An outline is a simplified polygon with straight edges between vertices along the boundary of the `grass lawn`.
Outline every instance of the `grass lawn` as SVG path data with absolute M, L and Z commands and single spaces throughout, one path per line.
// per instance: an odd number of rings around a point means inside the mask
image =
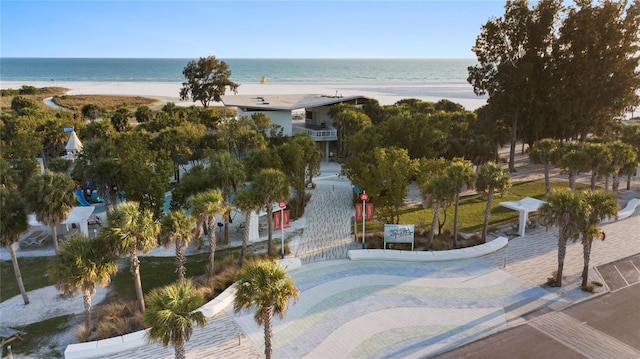
M 60 95 L 53 98 L 54 102 L 59 105 L 79 112 L 85 104 L 94 104 L 108 112 L 112 112 L 116 110 L 118 106 L 125 104 L 130 110 L 134 110 L 140 106 L 145 105 L 150 105 L 159 101 L 158 100 L 139 96 L 104 95 Z
M 38 109 L 42 110 L 51 109 L 48 105 L 44 104 L 43 100 L 46 98 L 63 94 L 70 89 L 59 87 L 46 87 L 39 89 L 40 93 L 32 95 L 20 95 L 29 99 L 35 101 L 38 106 Z M 15 95 L 4 95 L 0 97 L 0 106 L 3 110 L 1 111 L 11 111 L 11 101 Z
M 46 348 L 52 336 L 66 329 L 76 321 L 82 321 L 83 316 L 66 315 L 49 319 L 22 327 L 14 328 L 29 333 L 23 337 L 23 341 L 16 341 L 12 343 L 13 353 L 28 356 L 35 353 L 42 355 L 42 348 Z M 140 257 L 140 272 L 144 292 L 147 293 L 152 290 L 175 282 L 177 278 L 175 271 L 175 256 L 168 257 Z M 18 258 L 26 290 L 29 291 L 50 285 L 47 272 L 48 257 L 26 258 Z M 111 290 L 105 301 L 111 302 L 118 301 L 130 301 L 135 300 L 135 288 L 132 276 L 129 270 L 129 258 L 120 258 L 119 263 L 120 270 L 112 279 Z M 0 293 L 2 302 L 20 293 L 15 278 L 11 261 L 0 261 L 1 277 Z M 208 252 L 186 257 L 187 277 L 194 278 L 206 274 L 206 266 L 208 262 Z M 239 248 L 229 248 L 216 251 L 216 269 L 223 269 L 226 257 L 230 257 L 235 261 L 239 254 Z M 62 357 L 62 355 L 54 346 L 50 346 L 45 357 Z M 264 245 L 258 244 L 249 248 L 248 252 L 263 250 Z M 101 303 L 93 303 L 95 309 Z M 7 355 L 5 347 L 2 357 Z
M 494 195 L 489 226 L 490 230 L 509 223 L 518 223 L 519 212 L 500 206 L 500 202 L 520 200 L 525 197 L 530 197 L 544 200 L 546 193 L 544 179 L 535 181 L 517 182 L 513 183 L 508 193 L 502 196 L 498 194 Z M 484 220 L 484 213 L 486 206 L 486 196 L 477 194 L 460 198 L 459 215 L 459 231 L 468 233 L 481 232 Z M 417 229 L 430 227 L 434 212 L 430 209 L 415 208 L 402 209 L 400 217 L 400 224 L 414 224 Z M 443 229 L 453 230 L 454 205 L 448 208 L 446 222 Z M 384 224 L 373 221 L 367 223 L 367 232 L 383 231 Z M 568 188 L 568 181 L 551 181 L 551 189 Z M 589 187 L 587 185 L 577 184 L 577 189 Z M 444 218 L 441 210 L 440 221 Z

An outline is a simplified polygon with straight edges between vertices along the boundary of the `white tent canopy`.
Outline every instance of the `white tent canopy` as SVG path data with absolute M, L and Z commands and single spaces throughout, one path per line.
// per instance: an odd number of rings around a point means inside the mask
M 518 232 L 519 236 L 525 236 L 525 229 L 528 216 L 529 213 L 538 211 L 541 206 L 547 202 L 530 197 L 526 197 L 518 201 L 500 202 L 500 206 L 515 210 L 519 212 L 519 223 Z
M 96 207 L 90 206 L 85 207 L 79 206 L 77 207 L 73 207 L 66 220 L 64 220 L 61 224 L 65 225 L 74 224 L 78 225 L 81 231 L 85 236 L 89 236 L 88 226 L 88 222 L 95 208 Z M 30 227 L 31 226 L 45 226 L 44 224 L 36 220 L 35 214 L 30 214 L 28 217 Z

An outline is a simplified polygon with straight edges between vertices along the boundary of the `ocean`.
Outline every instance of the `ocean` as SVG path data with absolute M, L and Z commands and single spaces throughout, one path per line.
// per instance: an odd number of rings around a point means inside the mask
M 465 82 L 468 75 L 467 67 L 475 65 L 476 59 L 222 59 L 228 64 L 232 73 L 231 80 L 238 83 L 259 82 L 263 76 L 269 83 L 343 83 L 376 84 L 456 83 Z M 182 70 L 191 59 L 133 59 L 111 58 L 0 58 L 0 81 L 20 81 L 31 82 L 35 81 L 110 82 L 184 82 Z

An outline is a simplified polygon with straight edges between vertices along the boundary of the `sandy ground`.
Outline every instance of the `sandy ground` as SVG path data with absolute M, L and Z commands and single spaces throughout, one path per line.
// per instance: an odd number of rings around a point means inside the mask
M 273 95 L 296 94 L 318 94 L 333 95 L 337 94 L 345 96 L 357 95 L 366 96 L 378 100 L 381 105 L 389 105 L 406 98 L 415 98 L 435 102 L 445 98 L 462 105 L 469 110 L 474 110 L 486 104 L 486 97 L 479 97 L 474 94 L 471 86 L 465 82 L 426 82 L 428 83 L 386 84 L 364 83 L 357 84 L 351 83 L 346 84 L 342 83 L 241 83 L 237 95 Z M 62 87 L 70 89 L 68 95 L 85 94 L 126 95 L 134 95 L 155 98 L 164 102 L 172 102 L 182 106 L 191 106 L 194 102 L 181 102 L 179 98 L 181 83 L 165 82 L 60 82 L 56 81 L 22 82 L 5 81 L 0 84 L 0 88 L 5 89 L 10 88 L 17 89 L 24 85 L 39 87 Z

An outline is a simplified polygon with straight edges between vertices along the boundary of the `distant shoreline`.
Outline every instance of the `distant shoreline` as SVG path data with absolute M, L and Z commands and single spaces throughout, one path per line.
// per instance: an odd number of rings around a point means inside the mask
M 423 83 L 279 83 L 240 83 L 238 95 L 273 95 L 296 94 L 320 94 L 333 95 L 337 94 L 346 96 L 357 95 L 365 96 L 378 100 L 381 105 L 391 105 L 402 99 L 413 98 L 434 102 L 445 99 L 461 104 L 468 110 L 472 111 L 486 104 L 486 97 L 479 97 L 474 94 L 471 86 L 467 82 L 445 81 L 427 81 Z M 143 96 L 157 99 L 164 102 L 173 102 L 181 106 L 200 105 L 196 103 L 179 101 L 179 92 L 182 85 L 180 82 L 110 82 L 88 81 L 2 81 L 0 85 L 2 89 L 18 89 L 24 85 L 39 87 L 60 87 L 69 88 L 68 95 L 90 94 L 97 95 L 110 95 Z

